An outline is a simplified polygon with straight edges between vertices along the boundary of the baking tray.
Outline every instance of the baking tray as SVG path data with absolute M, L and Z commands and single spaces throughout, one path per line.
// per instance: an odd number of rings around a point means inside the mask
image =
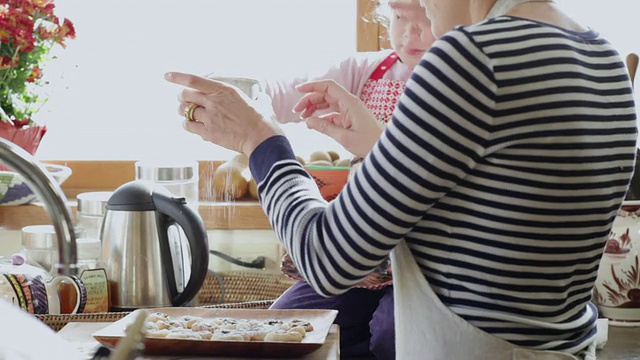
M 304 356 L 320 348 L 324 343 L 330 328 L 338 312 L 334 310 L 316 310 L 294 309 L 280 310 L 272 309 L 225 309 L 177 308 L 159 308 L 147 309 L 148 312 L 162 312 L 172 317 L 185 315 L 201 317 L 206 319 L 220 317 L 238 319 L 247 319 L 264 320 L 273 318 L 285 321 L 293 319 L 302 319 L 310 321 L 315 329 L 307 333 L 301 342 L 232 341 L 179 339 L 149 338 L 144 339 L 144 353 L 151 355 L 198 355 L 252 357 L 280 357 L 284 358 Z M 124 337 L 126 327 L 135 320 L 137 313 L 134 312 L 106 327 L 94 333 L 93 337 L 102 344 L 109 347 L 115 347 L 119 340 Z

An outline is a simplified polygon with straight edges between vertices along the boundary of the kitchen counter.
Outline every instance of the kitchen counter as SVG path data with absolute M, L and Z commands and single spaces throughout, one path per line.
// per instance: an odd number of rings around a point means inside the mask
M 608 340 L 604 348 L 597 351 L 597 360 L 636 360 L 640 359 L 640 328 L 633 328 L 617 327 L 609 326 Z M 63 337 L 63 338 L 74 343 L 78 349 L 88 356 L 89 359 L 99 344 L 91 336 L 92 333 L 108 325 L 110 323 L 70 323 L 58 333 Z M 336 325 L 330 330 L 326 345 L 319 350 L 303 358 L 304 359 L 340 359 L 338 348 L 339 346 L 339 331 Z M 191 359 L 186 357 L 144 357 L 145 360 L 184 360 Z M 200 357 L 199 359 L 221 360 L 224 358 L 204 358 Z M 241 358 L 234 358 L 234 360 L 241 360 Z
M 636 360 L 640 359 L 640 328 L 620 327 L 609 326 L 608 339 L 607 343 L 604 348 L 598 351 L 597 356 L 597 360 Z

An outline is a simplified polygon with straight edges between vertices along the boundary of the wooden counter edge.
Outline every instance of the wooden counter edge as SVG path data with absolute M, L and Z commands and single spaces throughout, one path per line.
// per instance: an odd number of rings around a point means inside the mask
M 207 203 L 201 204 L 199 210 L 207 230 L 233 229 L 236 230 L 248 230 L 271 229 L 269 222 L 258 202 L 250 201 L 240 201 L 228 203 Z M 0 230 L 21 230 L 24 226 L 33 225 L 50 224 L 51 222 L 46 210 L 41 202 L 32 204 L 16 206 L 0 206 Z M 76 212 L 75 202 L 70 202 L 69 204 L 75 220 Z

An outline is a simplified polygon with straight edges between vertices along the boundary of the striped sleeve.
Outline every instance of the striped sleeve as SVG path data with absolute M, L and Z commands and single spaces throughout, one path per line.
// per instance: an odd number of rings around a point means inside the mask
M 395 245 L 414 227 L 431 205 L 458 183 L 484 154 L 490 111 L 493 105 L 493 82 L 483 54 L 478 50 L 469 52 L 459 41 L 469 41 L 461 32 L 458 37 L 447 37 L 438 42 L 426 56 L 420 69 L 409 82 L 392 121 L 375 147 L 353 179 L 332 203 L 326 205 L 315 190 L 315 185 L 294 162 L 281 162 L 272 168 L 260 186 L 261 202 L 300 272 L 317 291 L 326 296 L 342 293 L 360 281 L 381 263 Z M 251 163 L 267 169 L 268 163 L 257 158 L 266 151 L 256 151 Z M 452 57 L 470 59 L 468 63 L 453 65 Z M 268 151 L 272 155 L 275 151 L 272 145 Z

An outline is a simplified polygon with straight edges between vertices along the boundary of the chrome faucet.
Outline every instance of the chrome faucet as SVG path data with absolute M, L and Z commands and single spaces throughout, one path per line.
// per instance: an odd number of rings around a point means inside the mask
M 77 275 L 77 259 L 76 236 L 74 229 L 74 224 L 70 209 L 67 204 L 67 199 L 59 184 L 50 176 L 46 170 L 36 159 L 23 149 L 5 139 L 0 138 L 0 161 L 22 175 L 27 184 L 31 187 L 44 203 L 49 216 L 53 223 L 57 238 L 58 260 L 54 267 L 59 274 L 70 275 Z

